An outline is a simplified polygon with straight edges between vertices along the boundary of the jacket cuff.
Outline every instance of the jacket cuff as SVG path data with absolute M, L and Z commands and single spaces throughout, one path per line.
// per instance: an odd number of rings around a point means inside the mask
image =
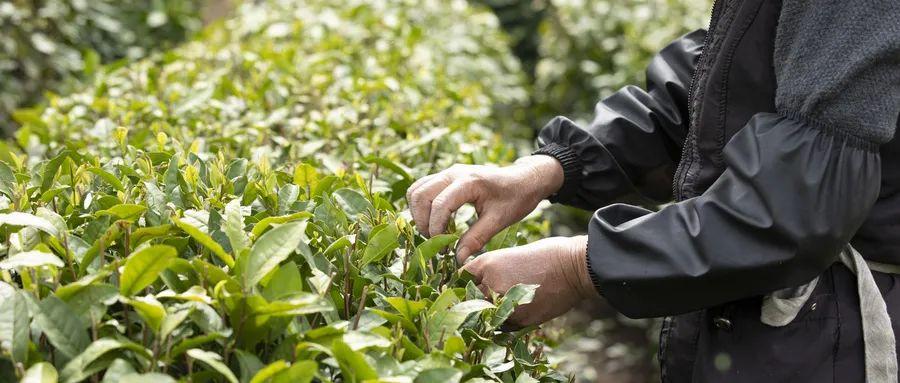
M 600 287 L 600 278 L 598 274 L 594 270 L 593 263 L 590 250 L 591 244 L 591 238 L 588 234 L 587 246 L 585 260 L 588 273 L 590 279 L 595 290 L 602 296 L 603 292 Z
M 547 155 L 559 161 L 563 169 L 564 177 L 563 184 L 559 190 L 548 198 L 552 202 L 556 203 L 560 200 L 573 195 L 581 181 L 583 176 L 583 167 L 577 155 L 571 148 L 552 142 L 531 153 L 534 155 Z

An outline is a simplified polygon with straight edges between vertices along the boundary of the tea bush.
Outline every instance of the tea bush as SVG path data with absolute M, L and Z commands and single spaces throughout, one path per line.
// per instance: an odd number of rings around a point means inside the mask
M 519 285 L 503 297 L 485 297 L 456 267 L 452 251 L 456 233 L 425 239 L 413 232 L 403 195 L 414 178 L 457 162 L 502 163 L 516 157 L 522 144 L 494 133 L 508 128 L 500 118 L 525 100 L 521 76 L 492 14 L 471 10 L 463 0 L 308 1 L 272 0 L 240 5 L 236 18 L 207 28 L 195 42 L 126 66 L 100 71 L 90 85 L 66 97 L 49 96 L 46 108 L 19 113 L 23 126 L 0 150 L 0 233 L 3 237 L 0 261 L 0 380 L 120 381 L 335 382 L 390 381 L 440 382 L 483 381 L 525 382 L 566 380 L 548 364 L 542 339 L 529 329 L 506 334 L 498 330 L 516 305 L 530 301 L 535 286 Z M 494 237 L 487 249 L 509 246 L 548 232 L 547 224 L 534 217 Z M 455 216 L 455 228 L 463 229 L 475 214 L 470 208 Z
M 123 58 L 134 59 L 145 56 L 151 50 L 160 49 L 182 40 L 199 28 L 199 1 L 163 0 L 35 0 L 31 1 L 3 1 L 0 6 L 0 79 L 0 126 L 7 134 L 13 130 L 10 113 L 17 108 L 32 105 L 48 90 L 57 90 L 68 79 L 93 72 L 99 63 Z

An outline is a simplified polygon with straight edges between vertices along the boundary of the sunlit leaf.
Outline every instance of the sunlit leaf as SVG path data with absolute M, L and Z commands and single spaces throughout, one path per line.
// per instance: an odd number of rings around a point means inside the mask
M 198 228 L 189 223 L 182 221 L 174 217 L 172 219 L 175 224 L 182 230 L 203 246 L 208 249 L 229 267 L 234 267 L 234 258 L 225 251 L 220 244 Z
M 0 343 L 7 344 L 9 348 L 14 361 L 22 362 L 25 361 L 29 338 L 29 326 L 30 318 L 25 299 L 20 294 L 16 289 L 4 282 L 0 282 Z
M 287 223 L 275 228 L 261 236 L 254 244 L 247 256 L 246 268 L 243 269 L 242 282 L 248 287 L 257 284 L 264 276 L 270 272 L 295 251 L 298 245 L 304 238 L 304 233 L 306 226 L 305 221 Z
M 338 361 L 342 372 L 349 382 L 362 382 L 369 379 L 374 379 L 378 377 L 376 372 L 361 353 L 353 350 L 345 343 L 341 341 L 335 341 L 332 346 L 332 350 L 334 354 L 334 358 Z
M 58 379 L 58 374 L 56 369 L 50 363 L 42 362 L 33 365 L 27 370 L 20 383 L 56 383 Z
M 399 232 L 397 226 L 393 224 L 388 224 L 371 237 L 368 242 L 361 261 L 362 266 L 370 263 L 379 261 L 399 246 L 398 240 Z
M 109 215 L 117 217 L 117 218 L 132 221 L 137 219 L 147 210 L 146 206 L 133 204 L 118 204 L 107 209 L 96 212 L 95 215 Z
M 240 199 L 234 199 L 225 206 L 225 212 L 223 225 L 223 229 L 229 240 L 232 250 L 236 254 L 240 254 L 251 245 L 244 230 L 244 222 L 241 210 Z
M 167 316 L 166 310 L 160 302 L 151 296 L 146 296 L 142 297 L 137 297 L 129 299 L 124 299 L 124 302 L 133 307 L 134 309 L 153 331 L 159 333 L 162 325 Z
M 509 289 L 503 296 L 495 314 L 491 321 L 491 325 L 494 327 L 500 326 L 512 313 L 517 306 L 530 303 L 534 297 L 535 292 L 539 285 L 517 284 Z
M 19 212 L 13 212 L 9 213 L 4 213 L 0 214 L 0 226 L 7 225 L 14 226 L 33 227 L 53 236 L 58 235 L 57 230 L 51 223 L 44 219 L 31 214 Z
M 60 258 L 53 254 L 37 250 L 30 250 L 32 251 L 21 252 L 0 261 L 0 269 L 5 270 L 16 268 L 29 268 L 45 266 L 63 267 L 65 264 Z
M 168 267 L 170 261 L 177 256 L 177 252 L 173 247 L 165 245 L 156 245 L 143 248 L 132 254 L 126 259 L 120 282 L 120 293 L 124 296 L 131 296 L 153 283 L 158 277 L 161 271 Z
M 252 228 L 251 233 L 253 237 L 258 237 L 262 234 L 272 225 L 277 224 L 281 224 L 294 221 L 306 219 L 312 216 L 307 212 L 299 212 L 293 214 L 282 216 L 268 217 L 261 220 Z
M 215 353 L 198 349 L 191 349 L 187 351 L 187 355 L 192 358 L 202 362 L 220 374 L 230 383 L 238 383 L 238 379 L 234 374 L 222 361 L 222 357 Z

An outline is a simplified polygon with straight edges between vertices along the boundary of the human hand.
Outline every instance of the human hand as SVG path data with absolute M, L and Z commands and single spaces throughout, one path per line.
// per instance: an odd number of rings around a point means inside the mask
M 462 268 L 471 273 L 480 289 L 488 296 L 491 291 L 503 294 L 516 284 L 539 284 L 531 303 L 517 307 L 506 323 L 521 327 L 542 323 L 566 313 L 578 303 L 587 298 L 600 296 L 589 277 L 586 264 L 587 236 L 555 237 L 543 239 L 526 245 L 487 252 L 475 258 Z
M 466 203 L 473 203 L 479 218 L 462 236 L 457 245 L 457 258 L 461 265 L 473 253 L 480 250 L 493 236 L 506 227 L 522 219 L 534 209 L 540 201 L 557 191 L 563 183 L 563 170 L 558 161 L 542 154 L 520 158 L 515 164 L 504 167 L 477 165 L 455 165 L 443 171 L 419 179 L 408 188 L 407 195 L 411 213 L 419 232 L 427 236 L 433 236 L 444 232 L 453 213 Z

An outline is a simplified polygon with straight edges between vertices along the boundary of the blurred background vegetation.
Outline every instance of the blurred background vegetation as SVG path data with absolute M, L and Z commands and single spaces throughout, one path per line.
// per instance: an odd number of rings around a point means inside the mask
M 151 52 L 171 47 L 186 38 L 202 26 L 200 18 L 200 2 L 177 0 L 2 0 L 0 4 L 0 75 L 0 128 L 8 135 L 14 128 L 10 115 L 18 108 L 33 105 L 48 91 L 60 92 L 65 90 L 65 84 L 93 73 L 101 63 L 122 59 L 126 61 L 141 58 Z
M 706 25 L 711 0 L 469 0 L 494 10 L 527 79 L 529 98 L 523 108 L 508 111 L 510 121 L 523 128 L 515 134 L 529 137 L 554 115 L 565 115 L 582 124 L 590 120 L 595 102 L 628 84 L 644 85 L 644 68 L 654 53 L 674 38 Z M 0 0 L 0 110 L 0 128 L 7 135 L 16 128 L 15 111 L 41 103 L 45 92 L 64 93 L 74 84 L 89 77 L 101 63 L 128 62 L 171 47 L 193 35 L 202 25 L 229 14 L 233 0 Z M 657 380 L 655 356 L 658 320 L 629 320 L 602 303 L 593 303 L 554 322 L 543 331 L 561 341 L 553 355 L 560 361 L 563 370 L 574 373 L 580 381 L 641 382 Z M 560 235 L 583 234 L 588 214 L 555 207 L 551 212 L 558 223 L 554 229 Z

